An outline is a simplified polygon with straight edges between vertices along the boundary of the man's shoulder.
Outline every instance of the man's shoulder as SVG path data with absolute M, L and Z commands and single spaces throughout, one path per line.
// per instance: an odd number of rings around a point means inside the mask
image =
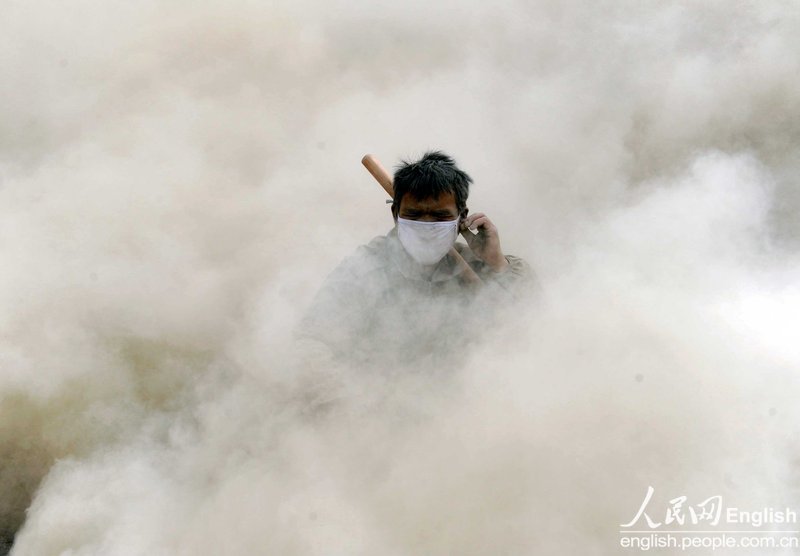
M 457 242 L 455 248 L 469 266 L 485 281 L 497 283 L 507 288 L 536 291 L 540 289 L 537 277 L 530 265 L 521 257 L 513 255 L 505 255 L 508 265 L 505 270 L 498 272 L 494 271 L 474 254 L 465 243 Z
M 389 265 L 390 258 L 389 251 L 389 238 L 386 236 L 377 236 L 366 244 L 360 246 L 351 254 L 343 259 L 336 269 L 334 270 L 334 274 L 344 274 L 356 278 L 368 275 L 385 268 Z
M 484 264 L 465 243 L 459 241 L 454 244 L 454 247 L 461 257 L 469 264 L 474 267 L 478 267 L 482 270 L 490 270 L 488 266 Z M 530 271 L 530 266 L 525 260 L 518 256 L 512 255 L 505 255 L 511 267 L 521 272 L 523 271 L 528 272 Z

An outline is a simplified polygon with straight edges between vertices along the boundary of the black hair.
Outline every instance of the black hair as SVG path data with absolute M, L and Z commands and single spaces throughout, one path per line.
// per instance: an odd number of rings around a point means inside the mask
M 403 197 L 407 192 L 420 200 L 439 197 L 442 193 L 451 193 L 455 196 L 456 207 L 460 215 L 466 210 L 466 204 L 469 191 L 469 185 L 473 181 L 470 176 L 456 166 L 455 161 L 449 156 L 440 151 L 428 151 L 416 162 L 403 161 L 396 169 L 394 176 L 394 199 L 392 207 L 393 214 L 397 214 Z

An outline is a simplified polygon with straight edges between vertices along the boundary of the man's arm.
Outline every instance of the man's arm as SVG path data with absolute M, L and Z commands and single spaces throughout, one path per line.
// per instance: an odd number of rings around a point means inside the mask
M 355 253 L 342 261 L 327 277 L 295 331 L 296 338 L 316 341 L 324 344 L 338 357 L 344 356 L 351 357 L 364 331 L 370 328 L 369 319 L 373 317 L 371 309 L 375 304 L 379 282 L 375 275 L 380 273 L 381 263 L 379 253 L 385 239 L 380 237 L 375 239 L 368 245 L 359 247 Z
M 482 262 L 484 267 L 479 273 L 483 280 L 497 286 L 509 293 L 514 298 L 518 298 L 525 294 L 534 292 L 538 287 L 537 280 L 530 266 L 521 258 L 503 253 L 497 228 L 484 213 L 475 213 L 463 219 L 461 226 L 461 232 L 473 254 Z

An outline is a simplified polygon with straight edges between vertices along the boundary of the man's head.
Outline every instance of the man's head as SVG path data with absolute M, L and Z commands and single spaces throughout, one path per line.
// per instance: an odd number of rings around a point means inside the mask
M 394 175 L 394 200 L 392 206 L 392 213 L 395 219 L 399 217 L 410 220 L 431 221 L 445 221 L 467 216 L 466 204 L 469 191 L 469 185 L 473 181 L 466 173 L 458 168 L 452 158 L 439 151 L 431 151 L 415 162 L 404 161 L 397 169 Z

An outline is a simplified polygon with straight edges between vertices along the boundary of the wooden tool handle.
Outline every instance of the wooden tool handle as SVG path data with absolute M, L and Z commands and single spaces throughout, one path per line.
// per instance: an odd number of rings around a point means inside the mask
M 366 154 L 362 159 L 362 163 L 370 173 L 389 195 L 390 197 L 394 198 L 393 181 L 392 177 L 375 156 L 371 154 Z
M 389 195 L 390 197 L 394 198 L 394 194 L 393 181 L 392 177 L 375 156 L 371 154 L 366 154 L 361 161 L 364 166 Z M 448 254 L 462 271 L 462 275 L 465 281 L 472 285 L 478 285 L 483 283 L 480 278 L 458 252 L 453 246 Z

